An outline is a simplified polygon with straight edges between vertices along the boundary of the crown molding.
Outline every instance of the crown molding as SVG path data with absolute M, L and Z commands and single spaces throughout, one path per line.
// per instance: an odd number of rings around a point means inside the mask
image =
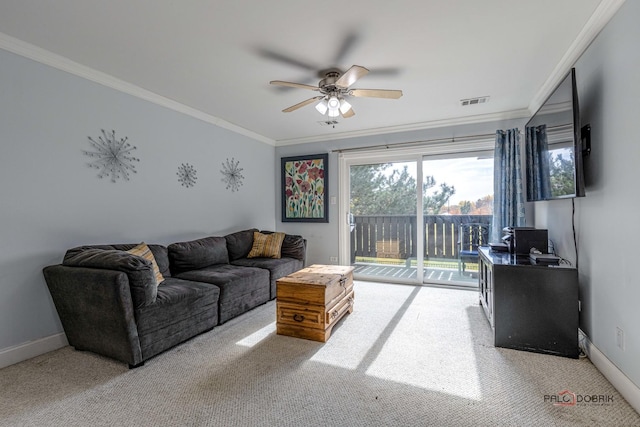
M 517 110 L 479 115 L 469 116 L 447 119 L 430 121 L 403 125 L 361 130 L 332 134 L 282 140 L 276 140 L 276 146 L 284 146 L 316 142 L 332 141 L 342 139 L 371 136 L 376 135 L 432 129 L 437 128 L 506 120 L 519 119 L 531 117 L 527 108 Z
M 203 121 L 273 146 L 276 141 L 226 121 L 147 90 L 86 66 L 80 64 L 60 55 L 51 52 L 0 32 L 0 48 L 43 64 L 88 80 L 121 92 Z
M 111 76 L 5 34 L 0 32 L 0 48 L 38 62 L 161 106 L 273 146 L 282 146 L 385 134 L 430 129 L 442 127 L 530 117 L 544 102 L 591 43 L 623 4 L 625 0 L 603 0 L 596 9 L 558 64 L 529 104 L 527 109 L 483 115 L 440 120 L 342 133 L 278 140 L 274 140 L 221 119 Z
M 73 61 L 67 58 L 38 47 L 0 32 L 0 48 L 43 64 L 133 96 L 234 132 L 273 146 L 280 146 L 323 141 L 419 130 L 508 119 L 528 117 L 529 111 L 525 110 L 432 121 L 396 126 L 333 134 L 329 136 L 325 135 L 281 140 L 274 140 L 226 121 L 147 90 Z
M 529 104 L 530 115 L 536 112 L 562 80 L 584 52 L 615 14 L 626 0 L 603 0 L 598 6 L 551 74 Z

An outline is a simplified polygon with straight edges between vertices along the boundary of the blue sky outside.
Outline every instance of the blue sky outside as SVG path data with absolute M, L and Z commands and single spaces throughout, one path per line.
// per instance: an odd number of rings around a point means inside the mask
M 450 205 L 456 205 L 461 201 L 475 201 L 488 195 L 493 194 L 493 158 L 464 157 L 466 158 L 443 159 L 425 160 L 423 166 L 423 173 L 427 176 L 432 175 L 435 179 L 437 188 L 443 183 L 455 187 L 456 193 L 450 198 Z M 394 169 L 401 170 L 406 165 L 410 174 L 415 178 L 417 174 L 416 162 L 396 162 L 388 171 L 389 174 Z

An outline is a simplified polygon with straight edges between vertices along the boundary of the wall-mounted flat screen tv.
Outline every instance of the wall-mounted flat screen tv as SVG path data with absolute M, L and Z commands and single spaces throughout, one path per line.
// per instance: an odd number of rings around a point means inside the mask
M 537 201 L 581 197 L 585 196 L 583 164 L 584 149 L 582 143 L 578 99 L 575 72 L 573 68 L 546 100 L 525 126 L 526 196 L 528 201 Z

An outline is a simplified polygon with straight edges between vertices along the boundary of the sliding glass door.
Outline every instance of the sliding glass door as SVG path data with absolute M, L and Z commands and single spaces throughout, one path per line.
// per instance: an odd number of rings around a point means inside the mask
M 493 201 L 493 154 L 488 140 L 474 145 L 449 152 L 439 152 L 432 147 L 418 151 L 353 154 L 348 156 L 341 155 L 339 165 L 341 214 L 345 220 L 340 226 L 340 263 L 355 266 L 355 277 L 362 280 L 380 280 L 392 282 L 418 284 L 426 283 L 459 286 L 477 286 L 477 244 L 487 244 L 490 235 Z M 441 150 L 452 150 L 450 145 Z
M 464 155 L 452 156 L 424 156 L 422 163 L 423 177 L 424 235 L 424 258 L 425 274 L 423 279 L 425 283 L 448 283 L 466 286 L 477 286 L 478 275 L 477 246 L 488 243 L 492 218 L 493 198 L 493 157 L 469 153 Z
M 417 180 L 416 161 L 405 161 L 354 165 L 350 166 L 350 185 L 349 198 L 351 221 L 350 244 L 351 262 L 355 267 L 355 274 L 360 277 L 378 279 L 390 278 L 395 281 L 417 281 L 417 270 L 415 264 L 417 250 L 416 245 Z

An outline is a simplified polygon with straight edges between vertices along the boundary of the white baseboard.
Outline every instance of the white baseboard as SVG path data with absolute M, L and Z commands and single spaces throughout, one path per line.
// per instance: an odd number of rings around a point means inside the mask
M 601 372 L 636 411 L 640 413 L 640 388 L 636 385 L 592 343 L 586 335 L 580 330 L 584 345 L 584 350 L 588 357 L 597 369 Z
M 0 349 L 0 368 L 2 368 L 43 354 L 69 345 L 65 333 L 60 333 L 36 340 L 27 342 L 16 346 Z

